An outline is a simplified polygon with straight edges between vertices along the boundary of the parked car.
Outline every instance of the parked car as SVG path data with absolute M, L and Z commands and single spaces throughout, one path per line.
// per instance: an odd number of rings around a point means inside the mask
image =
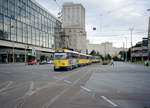
M 53 64 L 53 60 L 51 60 L 46 63 L 48 64 Z
M 51 60 L 49 61 L 43 61 L 39 63 L 40 65 L 49 64 L 53 64 L 53 61 Z
M 27 63 L 29 64 L 27 65 L 36 65 L 38 63 L 35 61 L 31 61 Z
M 47 61 L 43 61 L 38 64 L 42 65 L 47 64 Z

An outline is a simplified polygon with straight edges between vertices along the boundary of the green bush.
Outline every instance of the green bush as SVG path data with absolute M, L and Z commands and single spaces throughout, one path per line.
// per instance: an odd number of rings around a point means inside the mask
M 145 65 L 145 61 L 136 61 L 132 63 L 136 64 L 141 64 Z M 150 61 L 149 61 L 148 65 L 149 64 L 148 66 L 150 66 Z
M 103 60 L 103 65 L 108 65 L 110 62 L 110 60 L 105 60 L 104 62 Z
M 144 61 L 134 61 L 136 62 L 132 62 L 135 64 L 144 64 Z

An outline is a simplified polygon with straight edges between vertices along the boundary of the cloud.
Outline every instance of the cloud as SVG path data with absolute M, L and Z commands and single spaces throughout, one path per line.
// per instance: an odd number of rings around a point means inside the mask
M 99 43 L 107 41 L 113 42 L 115 46 L 119 47 L 120 46 L 123 44 L 120 42 L 125 42 L 124 38 L 116 38 L 115 36 L 121 35 L 124 34 L 127 38 L 128 36 L 128 41 L 130 41 L 130 36 L 129 27 L 134 27 L 133 37 L 134 43 L 133 41 L 134 44 L 142 39 L 142 37 L 147 37 L 148 17 L 148 13 L 145 11 L 149 8 L 150 4 L 149 0 L 57 0 L 57 2 L 60 6 L 64 3 L 62 2 L 67 2 L 82 3 L 86 10 L 86 23 L 87 39 L 89 39 L 91 43 Z M 59 8 L 53 0 L 35 0 L 38 2 L 43 6 L 49 10 L 50 12 L 56 16 L 58 11 L 59 11 Z M 92 28 L 95 27 L 98 29 L 95 31 L 93 31 Z M 115 42 L 115 40 L 119 40 L 119 43 Z M 130 46 L 130 43 L 128 43 L 128 46 Z M 142 33 L 137 33 L 140 32 Z M 110 34 L 110 38 L 109 36 Z

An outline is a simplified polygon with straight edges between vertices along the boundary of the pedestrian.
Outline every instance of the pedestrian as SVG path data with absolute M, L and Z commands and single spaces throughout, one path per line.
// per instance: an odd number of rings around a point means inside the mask
M 145 62 L 145 66 L 149 66 L 149 61 L 148 58 Z
M 112 58 L 111 61 L 111 66 L 112 64 L 114 68 L 114 62 Z
M 102 59 L 99 59 L 100 64 L 103 64 Z

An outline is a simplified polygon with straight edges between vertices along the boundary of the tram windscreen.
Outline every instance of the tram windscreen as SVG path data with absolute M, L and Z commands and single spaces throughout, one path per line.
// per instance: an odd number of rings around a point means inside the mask
M 54 55 L 54 59 L 66 59 L 66 53 L 55 53 Z

